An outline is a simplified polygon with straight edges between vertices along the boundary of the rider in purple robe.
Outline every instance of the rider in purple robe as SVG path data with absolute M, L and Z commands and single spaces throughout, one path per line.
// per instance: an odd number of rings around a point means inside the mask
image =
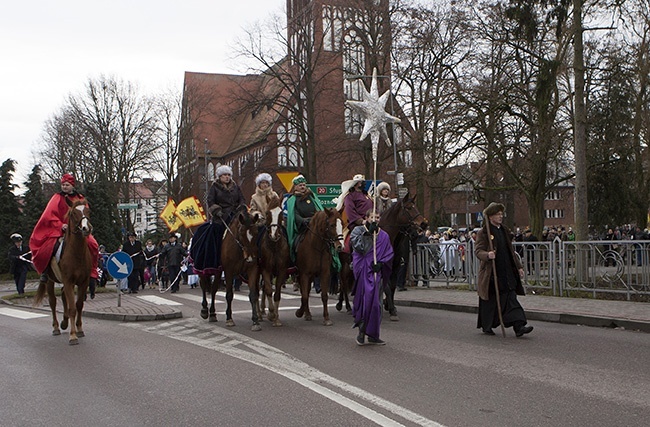
M 380 339 L 380 326 L 382 315 L 381 299 L 383 287 L 383 281 L 389 279 L 392 267 L 393 251 L 388 234 L 377 226 L 378 217 L 371 208 L 366 214 L 362 225 L 354 228 L 351 234 L 351 244 L 353 251 L 353 271 L 356 283 L 356 290 L 353 303 L 353 314 L 356 327 L 360 328 L 356 341 L 358 345 L 372 344 L 377 345 L 385 345 L 384 341 Z M 372 235 L 376 235 L 376 257 L 375 259 L 374 239 Z M 364 340 L 367 334 L 368 340 Z

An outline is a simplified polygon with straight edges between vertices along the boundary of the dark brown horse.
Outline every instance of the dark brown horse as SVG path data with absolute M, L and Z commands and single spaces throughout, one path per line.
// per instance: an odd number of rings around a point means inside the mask
M 257 263 L 258 255 L 257 241 L 258 237 L 258 229 L 257 225 L 258 215 L 252 216 L 245 210 L 238 213 L 231 222 L 222 242 L 221 253 L 221 261 L 225 279 L 227 309 L 226 310 L 226 326 L 235 326 L 232 316 L 233 282 L 236 276 L 245 277 L 249 282 L 249 289 L 257 288 L 258 274 L 258 267 Z M 257 300 L 249 294 L 249 299 L 251 303 L 253 325 L 251 330 L 260 330 L 259 323 L 260 319 L 257 313 Z
M 77 201 L 72 204 L 67 216 L 67 228 L 64 235 L 64 249 L 58 262 L 52 258 L 46 272 L 48 278 L 47 283 L 40 282 L 33 304 L 36 307 L 40 305 L 47 290 L 52 317 L 53 335 L 61 335 L 60 329 L 65 330 L 70 325 L 69 345 L 78 344 L 78 337 L 83 337 L 82 316 L 83 307 L 92 266 L 92 260 L 87 239 L 93 228 L 88 218 L 89 210 L 86 201 Z M 55 282 L 63 284 L 61 296 L 63 307 L 63 319 L 59 325 L 56 310 Z M 75 285 L 77 289 L 76 305 L 74 302 L 75 295 Z
M 284 224 L 284 217 L 281 206 L 281 200 L 276 197 L 268 199 L 268 206 L 265 216 L 265 224 L 263 233 L 260 237 L 259 250 L 259 265 L 263 286 L 262 303 L 267 300 L 269 309 L 268 320 L 273 322 L 273 326 L 282 326 L 279 317 L 279 308 L 281 296 L 281 290 L 287 280 L 290 261 L 290 254 L 286 231 Z M 263 310 L 258 304 L 258 317 L 263 316 Z M 258 288 L 256 286 L 254 298 L 258 298 Z M 275 278 L 275 290 L 273 293 L 273 278 Z
M 411 242 L 417 235 L 418 230 L 424 229 L 428 226 L 427 221 L 420 213 L 415 204 L 416 195 L 411 198 L 408 192 L 403 198 L 399 200 L 388 209 L 382 213 L 379 223 L 379 225 L 389 236 L 394 251 L 393 268 L 390 279 L 390 284 L 388 289 L 384 289 L 385 296 L 384 305 L 385 309 L 390 312 L 390 320 L 396 321 L 399 320 L 394 302 L 394 294 L 398 280 L 405 280 L 406 274 L 408 268 L 410 248 Z
M 315 277 L 319 277 L 321 286 L 321 297 L 323 304 L 323 324 L 329 326 L 333 324 L 329 317 L 328 307 L 327 303 L 328 299 L 330 280 L 330 271 L 332 264 L 332 260 L 343 247 L 343 227 L 340 214 L 334 209 L 326 209 L 316 213 L 311 219 L 303 239 L 297 247 L 296 264 L 301 294 L 301 306 L 296 312 L 296 317 L 303 317 L 307 320 L 313 320 L 309 308 L 309 294 L 312 282 Z

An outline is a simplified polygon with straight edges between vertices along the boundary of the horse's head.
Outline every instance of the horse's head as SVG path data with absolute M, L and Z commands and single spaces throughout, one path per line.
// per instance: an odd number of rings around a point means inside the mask
M 415 203 L 416 195 L 411 198 L 409 192 L 400 200 L 396 203 L 397 219 L 397 224 L 401 226 L 414 226 L 423 230 L 428 227 L 428 222 L 426 218 L 420 214 Z
M 326 239 L 333 243 L 335 247 L 338 251 L 342 250 L 344 246 L 343 233 L 343 224 L 341 216 L 337 210 L 332 208 L 326 208 L 325 212 L 327 216 L 325 221 L 326 225 L 325 229 Z
M 267 198 L 268 202 L 268 207 L 266 213 L 265 212 L 266 229 L 269 235 L 269 237 L 272 241 L 277 242 L 281 238 L 282 234 L 281 230 L 283 223 L 284 218 L 281 206 L 281 200 L 277 197 L 270 199 Z
M 245 242 L 254 246 L 254 242 L 256 242 L 258 233 L 257 222 L 259 218 L 258 214 L 251 216 L 248 211 L 244 210 L 240 210 L 236 217 L 238 223 L 237 228 L 237 236 L 239 241 Z
M 68 230 L 72 233 L 81 233 L 86 238 L 92 231 L 92 226 L 89 220 L 89 208 L 87 202 L 84 200 L 78 200 L 73 203 L 68 213 Z

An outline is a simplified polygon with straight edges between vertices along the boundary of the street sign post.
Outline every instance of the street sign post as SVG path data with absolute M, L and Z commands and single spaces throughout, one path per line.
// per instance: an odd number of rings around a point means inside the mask
M 117 205 L 117 209 L 120 210 L 125 210 L 136 209 L 138 208 L 138 204 L 136 203 L 118 203 Z
M 125 279 L 130 275 L 133 269 L 133 262 L 130 256 L 124 252 L 115 252 L 108 257 L 107 264 L 107 269 L 109 274 L 116 279 Z M 119 281 L 117 285 L 118 303 L 119 308 L 121 305 L 121 294 L 119 285 Z

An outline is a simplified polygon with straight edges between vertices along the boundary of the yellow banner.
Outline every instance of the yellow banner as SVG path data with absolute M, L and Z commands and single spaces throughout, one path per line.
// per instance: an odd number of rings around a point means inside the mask
M 194 196 L 190 196 L 182 201 L 178 204 L 174 213 L 182 222 L 186 228 L 203 224 L 207 218 L 202 206 L 201 205 L 199 200 Z
M 173 199 L 169 198 L 167 203 L 159 216 L 166 224 L 170 232 L 176 231 L 182 225 L 182 221 L 173 213 L 176 211 L 176 207 L 175 203 Z

